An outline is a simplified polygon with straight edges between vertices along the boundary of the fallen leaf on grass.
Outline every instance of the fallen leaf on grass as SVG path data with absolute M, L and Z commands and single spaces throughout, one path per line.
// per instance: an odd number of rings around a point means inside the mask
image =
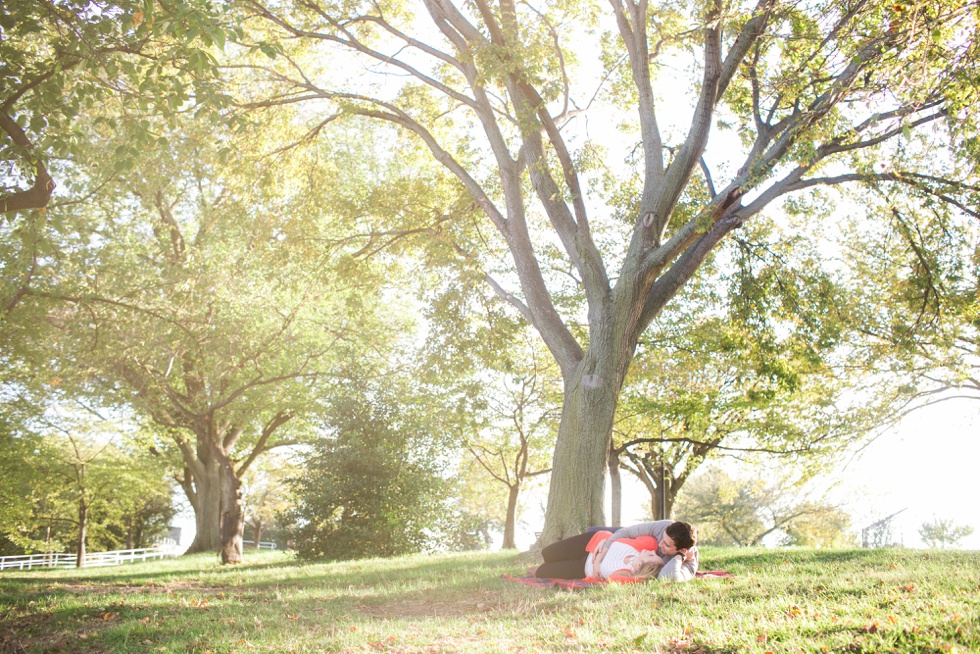
M 111 620 L 115 618 L 119 615 L 118 613 L 106 612 L 102 617 L 102 621 L 107 621 Z
M 294 620 L 298 619 L 299 615 L 300 614 L 286 614 L 286 618 L 290 620 Z

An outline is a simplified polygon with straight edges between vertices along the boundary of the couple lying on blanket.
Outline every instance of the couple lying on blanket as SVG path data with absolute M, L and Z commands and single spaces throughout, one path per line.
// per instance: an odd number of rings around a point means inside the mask
M 614 532 L 602 530 L 573 536 L 545 547 L 542 552 L 544 562 L 535 571 L 535 577 L 554 579 L 583 579 L 589 581 L 611 581 L 623 583 L 634 583 L 655 577 L 662 580 L 687 581 L 694 578 L 698 569 L 697 534 L 695 528 L 688 522 L 661 520 L 618 529 Z

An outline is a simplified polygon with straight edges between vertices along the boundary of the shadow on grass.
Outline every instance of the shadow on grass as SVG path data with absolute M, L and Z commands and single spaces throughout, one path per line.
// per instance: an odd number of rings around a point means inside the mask
M 354 593 L 363 599 L 373 595 L 385 595 L 402 588 L 411 592 L 429 591 L 442 592 L 450 588 L 462 594 L 488 588 L 503 588 L 508 583 L 500 578 L 504 572 L 514 573 L 515 555 L 478 563 L 465 557 L 453 558 L 379 560 L 375 559 L 321 563 L 301 561 L 284 561 L 242 566 L 228 566 L 193 570 L 177 569 L 99 576 L 91 574 L 38 577 L 27 580 L 22 577 L 0 580 L 0 603 L 6 597 L 20 600 L 9 604 L 24 604 L 41 596 L 51 600 L 95 594 L 116 594 L 122 597 L 159 595 L 163 593 L 184 592 L 212 596 L 226 591 L 238 595 L 245 593 L 263 597 L 288 591 L 300 591 L 314 589 L 318 592 Z
M 125 585 L 175 576 L 165 571 L 125 576 L 123 580 L 101 584 L 95 593 L 59 587 L 39 588 L 36 610 L 23 605 L 3 616 L 5 629 L 24 651 L 108 652 L 113 651 L 229 651 L 244 644 L 273 643 L 294 639 L 320 646 L 326 641 L 349 636 L 345 630 L 381 630 L 391 621 L 424 622 L 460 618 L 470 623 L 495 617 L 558 612 L 575 600 L 569 593 L 525 593 L 528 589 L 500 579 L 501 572 L 513 572 L 515 556 L 489 559 L 448 558 L 350 562 L 348 570 L 337 564 L 288 563 L 284 568 L 295 576 L 277 574 L 232 586 L 215 585 L 213 579 L 201 586 L 186 578 L 176 587 L 136 587 Z M 97 581 L 86 575 L 46 580 L 60 584 L 80 583 L 83 587 Z M 221 577 L 238 572 L 235 568 L 206 571 L 206 576 Z

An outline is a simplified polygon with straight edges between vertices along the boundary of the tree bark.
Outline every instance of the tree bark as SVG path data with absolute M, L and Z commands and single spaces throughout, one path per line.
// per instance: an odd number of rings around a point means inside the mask
M 233 466 L 229 458 L 225 457 L 221 464 L 220 487 L 220 547 L 222 564 L 237 564 L 243 562 L 243 544 L 244 516 L 241 483 L 235 473 Z
M 516 517 L 521 483 L 517 482 L 509 486 L 508 500 L 502 549 L 516 549 Z
M 134 540 L 134 520 L 131 516 L 126 519 L 126 543 L 127 549 L 135 549 Z
M 597 338 L 578 367 L 574 377 L 565 383 L 563 408 L 553 459 L 551 480 L 544 527 L 537 544 L 537 548 L 583 532 L 590 526 L 604 524 L 604 484 L 614 416 L 631 350 L 616 351 L 607 339 L 595 331 Z
M 222 563 L 241 563 L 245 515 L 243 509 L 241 483 L 230 458 L 219 445 L 223 440 L 218 436 L 206 432 L 198 436 L 197 460 L 186 468 L 192 475 L 193 485 L 182 484 L 195 509 L 196 535 L 186 554 L 211 551 L 221 553 Z
M 255 519 L 252 524 L 253 535 L 254 543 L 254 549 L 260 549 L 261 538 L 263 530 L 262 521 L 259 519 Z
M 619 454 L 614 448 L 610 447 L 608 462 L 611 492 L 611 520 L 610 524 L 613 526 L 621 526 L 622 518 L 621 510 L 622 508 L 622 481 L 620 471 L 619 458 Z
M 84 499 L 80 499 L 78 507 L 78 536 L 77 543 L 76 568 L 82 568 L 85 564 L 86 548 L 88 507 Z
M 209 459 L 201 461 L 204 472 L 203 476 L 198 474 L 193 474 L 194 488 L 197 503 L 195 509 L 196 535 L 186 554 L 220 550 L 220 541 L 218 528 L 220 512 L 220 470 L 218 462 Z

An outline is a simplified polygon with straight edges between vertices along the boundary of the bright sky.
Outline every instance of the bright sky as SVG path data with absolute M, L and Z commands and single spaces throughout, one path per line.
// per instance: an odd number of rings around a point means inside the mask
M 857 526 L 863 526 L 906 508 L 895 520 L 893 535 L 908 547 L 924 547 L 917 532 L 922 523 L 935 517 L 950 519 L 957 523 L 973 526 L 974 533 L 960 542 L 960 548 L 980 550 L 980 482 L 977 475 L 977 466 L 980 459 L 980 440 L 977 435 L 980 424 L 980 402 L 957 398 L 922 409 L 907 416 L 897 428 L 883 435 L 866 449 L 840 473 L 844 480 L 842 497 Z

